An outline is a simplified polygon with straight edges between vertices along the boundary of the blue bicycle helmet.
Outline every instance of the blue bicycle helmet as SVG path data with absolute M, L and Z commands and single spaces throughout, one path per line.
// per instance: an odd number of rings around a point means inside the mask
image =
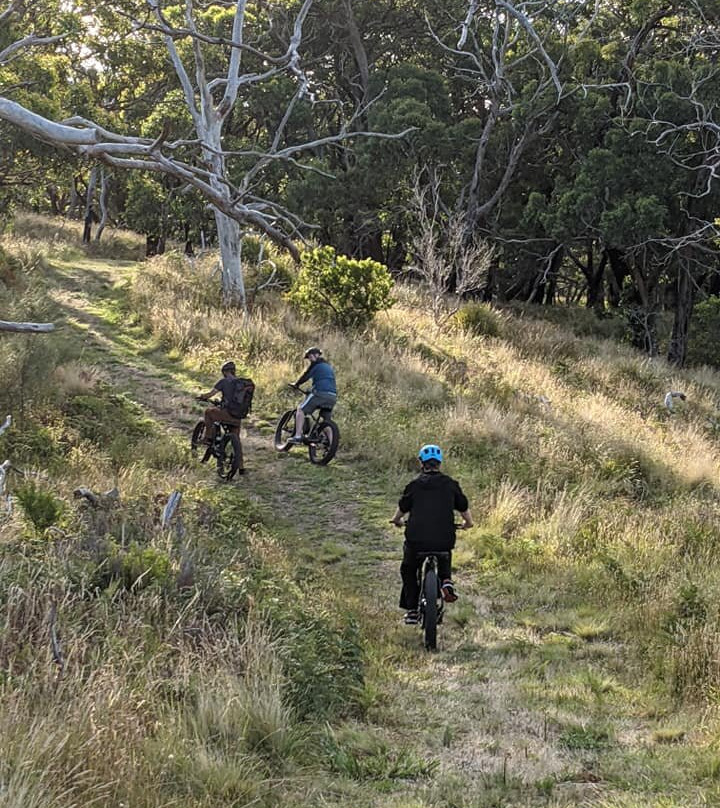
M 443 460 L 443 456 L 442 451 L 439 446 L 432 444 L 425 445 L 419 450 L 418 457 L 422 464 L 434 459 L 440 464 Z

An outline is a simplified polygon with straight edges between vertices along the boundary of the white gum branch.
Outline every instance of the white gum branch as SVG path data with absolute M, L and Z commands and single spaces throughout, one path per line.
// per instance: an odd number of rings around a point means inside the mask
M 187 106 L 196 128 L 202 125 L 201 117 L 198 108 L 194 90 L 188 74 L 175 46 L 173 35 L 173 29 L 165 25 L 165 22 L 157 0 L 147 0 L 148 5 L 158 18 L 162 26 L 165 39 L 165 44 L 172 63 L 181 85 Z
M 470 28 L 479 5 L 478 0 L 470 0 L 466 16 L 461 26 L 461 33 L 456 46 L 458 50 L 462 50 L 465 46 L 469 33 Z
M 557 67 L 546 51 L 541 40 L 531 22 L 524 14 L 509 3 L 504 0 L 496 0 L 497 6 L 504 9 L 516 19 L 525 30 L 529 37 L 532 39 L 546 64 L 551 75 L 559 96 L 562 96 L 562 87 L 557 72 Z
M 201 44 L 196 35 L 197 31 L 193 17 L 193 13 L 194 9 L 192 0 L 186 0 L 185 13 L 186 23 L 193 34 L 191 39 L 195 64 L 195 70 L 196 82 L 201 102 L 201 108 L 207 117 L 209 112 L 214 107 L 212 96 L 206 78 L 206 71 L 205 60 Z M 236 51 L 232 51 L 234 56 Z
M 0 51 L 0 65 L 5 64 L 21 52 L 32 47 L 41 46 L 54 43 L 64 39 L 66 35 L 60 35 L 44 37 L 39 37 L 32 34 L 7 46 L 4 50 Z M 0 16 L 0 25 L 2 20 Z
M 240 85 L 240 74 L 242 50 L 246 0 L 238 0 L 233 24 L 232 39 L 233 43 L 237 43 L 239 47 L 232 47 L 228 68 L 224 95 L 219 110 L 221 115 L 226 116 L 236 101 Z

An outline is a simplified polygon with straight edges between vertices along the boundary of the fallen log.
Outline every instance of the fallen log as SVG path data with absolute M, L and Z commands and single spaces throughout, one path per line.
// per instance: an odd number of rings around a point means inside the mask
M 33 333 L 46 332 L 50 332 L 55 329 L 55 325 L 52 323 L 24 323 L 16 322 L 0 321 L 0 331 L 19 332 L 29 332 Z

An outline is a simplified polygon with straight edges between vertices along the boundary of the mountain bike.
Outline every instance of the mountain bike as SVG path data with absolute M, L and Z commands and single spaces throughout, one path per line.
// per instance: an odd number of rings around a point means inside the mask
M 418 557 L 423 559 L 420 575 L 420 593 L 418 606 L 419 622 L 423 632 L 424 645 L 427 650 L 433 651 L 437 650 L 437 627 L 442 621 L 445 606 L 441 590 L 441 584 L 438 573 L 438 559 L 449 557 L 449 553 L 436 552 L 432 553 L 417 553 Z
M 449 560 L 451 553 L 442 551 L 424 552 L 416 552 L 416 559 L 423 562 L 417 571 L 419 588 L 418 611 L 418 625 L 422 628 L 424 645 L 427 650 L 432 651 L 437 650 L 437 627 L 442 623 L 445 607 L 445 601 L 442 594 L 441 583 L 439 572 L 439 560 Z M 457 531 L 467 529 L 463 523 L 454 525 Z M 407 523 L 398 524 L 390 520 L 395 527 L 404 527 Z
M 307 445 L 310 462 L 317 465 L 326 465 L 332 460 L 336 453 L 339 441 L 339 430 L 337 424 L 330 419 L 331 409 L 321 408 L 318 415 L 312 414 L 306 415 L 304 423 L 303 445 Z M 274 443 L 276 450 L 280 452 L 287 452 L 295 445 L 289 441 L 295 435 L 295 428 L 297 408 L 286 411 L 280 418 L 275 429 Z M 292 384 L 287 385 L 295 392 L 307 396 L 310 392 Z
M 204 448 L 204 454 L 200 462 L 205 464 L 212 458 L 216 458 L 216 468 L 218 476 L 225 481 L 230 481 L 238 472 L 242 456 L 242 450 L 240 440 L 236 431 L 239 426 L 224 422 L 215 422 L 215 437 L 212 445 L 207 445 L 204 441 L 206 429 L 204 420 L 199 420 L 192 431 L 191 440 L 191 452 L 195 458 L 198 454 L 198 450 Z M 220 402 L 197 399 L 213 406 L 219 406 Z

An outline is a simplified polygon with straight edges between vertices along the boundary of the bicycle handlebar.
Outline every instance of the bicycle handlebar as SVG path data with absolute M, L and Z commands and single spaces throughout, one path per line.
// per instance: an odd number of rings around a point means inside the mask
M 292 383 L 288 383 L 287 386 L 295 392 L 300 393 L 304 395 L 308 395 L 310 391 L 304 389 L 298 385 L 296 385 Z
M 392 519 L 390 519 L 389 522 L 396 527 L 399 528 L 405 527 L 407 525 L 407 521 L 403 521 L 399 524 Z M 454 526 L 456 529 L 463 530 L 470 529 L 470 526 L 468 526 L 463 523 L 455 523 Z

